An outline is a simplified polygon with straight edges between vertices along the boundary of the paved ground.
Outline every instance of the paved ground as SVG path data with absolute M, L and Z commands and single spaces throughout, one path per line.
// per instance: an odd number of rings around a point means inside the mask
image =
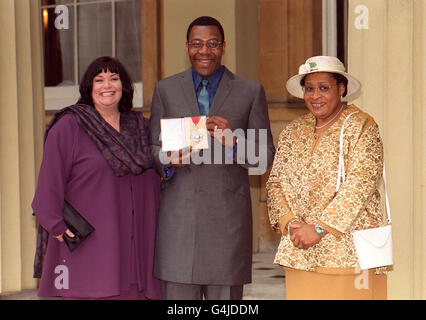
M 244 287 L 244 300 L 281 300 L 285 299 L 284 270 L 280 267 L 273 264 L 273 259 L 274 255 L 269 253 L 258 253 L 253 255 L 253 276 L 252 283 Z M 25 290 L 18 293 L 0 294 L 0 300 L 40 300 L 41 298 L 37 297 L 36 290 Z
M 283 268 L 277 265 L 273 264 L 274 254 L 264 253 L 259 253 L 253 255 L 253 262 L 252 283 L 244 287 L 244 300 L 285 300 L 285 277 Z

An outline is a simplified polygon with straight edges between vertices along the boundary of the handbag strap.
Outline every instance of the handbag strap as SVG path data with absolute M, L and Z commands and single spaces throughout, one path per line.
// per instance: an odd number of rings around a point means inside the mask
M 344 129 L 346 123 L 352 115 L 357 113 L 360 111 L 355 111 L 348 115 L 344 121 L 341 129 L 340 136 L 340 142 L 339 157 L 338 174 L 336 188 L 336 193 L 340 188 L 341 180 L 343 184 L 344 183 L 346 179 L 344 165 L 343 143 L 343 139 Z
M 360 111 L 355 111 L 348 115 L 344 121 L 341 129 L 340 136 L 339 156 L 338 173 L 337 181 L 336 186 L 336 191 L 337 193 L 340 188 L 340 184 L 345 182 L 346 178 L 344 164 L 343 142 L 344 128 L 346 123 L 352 115 L 357 113 Z M 391 224 L 391 217 L 390 210 L 389 199 L 386 186 L 386 180 L 385 163 L 383 166 L 383 180 L 385 195 L 385 204 L 388 224 Z
M 383 166 L 383 182 L 385 194 L 385 204 L 387 216 L 388 224 L 391 224 L 391 217 L 390 210 L 389 199 L 386 186 L 386 178 L 385 163 Z

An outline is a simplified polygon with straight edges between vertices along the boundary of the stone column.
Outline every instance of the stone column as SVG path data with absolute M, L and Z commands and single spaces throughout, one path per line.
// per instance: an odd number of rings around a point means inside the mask
M 424 87 L 426 70 L 424 65 L 425 49 L 425 25 L 424 18 L 426 3 L 422 0 L 349 0 L 348 47 L 349 72 L 359 78 L 363 85 L 362 94 L 354 103 L 373 116 L 380 126 L 385 148 L 385 158 L 391 211 L 393 224 L 394 270 L 388 274 L 388 299 L 426 299 L 426 250 L 425 187 L 426 122 L 425 93 Z
M 2 0 L 0 4 L 0 28 L 2 32 L 2 44 L 0 48 L 0 60 L 2 64 L 2 75 L 0 79 L 0 235 L 0 292 L 16 291 L 36 287 L 36 282 L 32 277 L 32 266 L 34 257 L 36 224 L 30 205 L 34 193 L 37 171 L 40 164 L 42 148 L 42 137 L 44 126 L 43 87 L 40 8 L 39 1 L 13 0 Z

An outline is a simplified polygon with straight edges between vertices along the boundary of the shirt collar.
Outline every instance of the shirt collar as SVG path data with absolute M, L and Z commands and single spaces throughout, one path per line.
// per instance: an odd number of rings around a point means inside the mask
M 212 75 L 207 78 L 205 78 L 209 81 L 209 85 L 212 87 L 216 87 L 220 81 L 224 72 L 225 69 L 224 66 L 220 66 Z M 196 88 L 198 88 L 202 80 L 205 79 L 195 72 L 193 68 L 191 68 L 192 72 L 193 79 L 195 87 Z

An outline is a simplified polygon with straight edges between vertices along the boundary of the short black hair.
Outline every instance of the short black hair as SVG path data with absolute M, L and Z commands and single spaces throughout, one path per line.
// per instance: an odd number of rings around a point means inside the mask
M 212 17 L 208 16 L 201 16 L 194 20 L 189 26 L 187 30 L 187 36 L 186 34 L 187 43 L 189 40 L 189 35 L 191 30 L 193 26 L 215 26 L 218 28 L 222 38 L 222 42 L 226 41 L 225 40 L 225 37 L 223 28 L 219 21 Z
M 344 76 L 340 74 L 331 72 L 329 72 L 331 76 L 335 79 L 337 84 L 343 84 L 345 89 L 343 95 L 341 96 L 345 97 L 347 94 L 347 89 L 348 79 Z M 300 85 L 304 88 L 306 75 L 300 80 Z
M 133 83 L 130 76 L 125 68 L 119 60 L 115 58 L 106 56 L 102 56 L 94 60 L 88 67 L 83 76 L 79 87 L 80 93 L 80 97 L 77 103 L 85 104 L 94 107 L 94 103 L 92 98 L 93 80 L 99 73 L 110 71 L 112 73 L 117 73 L 120 77 L 122 88 L 122 95 L 118 107 L 120 112 L 131 110 L 133 107 L 133 96 L 134 92 Z

